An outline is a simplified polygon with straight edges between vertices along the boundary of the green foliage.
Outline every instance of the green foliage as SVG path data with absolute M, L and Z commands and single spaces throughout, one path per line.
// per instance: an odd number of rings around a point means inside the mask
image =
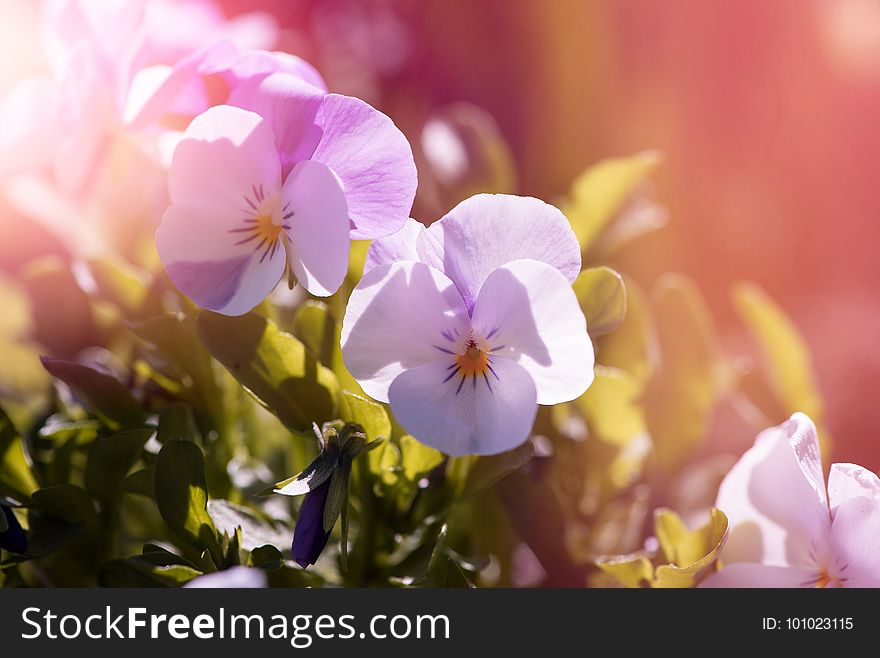
M 610 268 L 603 266 L 585 269 L 574 282 L 573 288 L 586 318 L 590 335 L 594 338 L 610 333 L 622 324 L 626 316 L 627 304 L 626 289 L 622 276 Z
M 671 273 L 650 280 L 625 272 L 617 255 L 629 241 L 664 224 L 665 212 L 649 200 L 649 180 L 660 158 L 653 152 L 599 162 L 574 181 L 564 210 L 581 242 L 586 267 L 573 284 L 596 350 L 593 385 L 579 399 L 539 409 L 531 439 L 502 455 L 451 458 L 420 442 L 396 421 L 390 406 L 368 398 L 343 364 L 340 339 L 346 299 L 360 278 L 369 242 L 352 243 L 347 280 L 338 293 L 320 302 L 294 291 L 290 307 L 268 300 L 246 315 L 230 317 L 199 310 L 176 292 L 149 256 L 145 270 L 118 257 L 85 260 L 88 282 L 58 257 L 26 265 L 19 280 L 0 279 L 0 502 L 10 507 L 27 534 L 27 551 L 0 555 L 0 584 L 7 586 L 80 586 L 179 587 L 202 575 L 241 565 L 268 570 L 277 586 L 417 586 L 456 587 L 522 585 L 522 553 L 534 553 L 542 571 L 529 584 L 691 588 L 714 569 L 728 529 L 723 511 L 712 509 L 718 484 L 734 457 L 699 457 L 720 407 L 727 415 L 747 407 L 756 432 L 801 409 L 818 421 L 826 455 L 831 440 L 822 424 L 823 406 L 806 346 L 794 324 L 756 284 L 734 287 L 733 304 L 756 348 L 749 358 L 725 351 L 696 282 Z M 437 182 L 428 203 L 451 205 L 470 185 L 511 188 L 507 147 L 479 115 L 460 108 L 443 117 L 472 158 L 463 179 Z M 325 484 L 327 496 L 319 522 L 332 538 L 316 563 L 304 571 L 291 558 L 291 542 L 304 496 Z
M 832 445 L 831 437 L 824 425 L 824 404 L 818 388 L 810 354 L 803 338 L 793 323 L 759 285 L 742 282 L 733 287 L 732 295 L 735 309 L 759 348 L 760 365 L 758 369 L 746 372 L 743 377 L 743 392 L 757 408 L 763 411 L 768 425 L 778 424 L 796 411 L 801 411 L 811 417 L 818 427 L 823 454 L 827 458 Z
M 69 386 L 81 398 L 83 403 L 109 427 L 115 429 L 137 426 L 143 424 L 144 414 L 140 406 L 126 386 L 110 373 L 97 367 L 56 358 L 42 357 L 42 363 L 48 372 Z
M 335 418 L 339 385 L 332 372 L 317 361 L 295 337 L 279 330 L 274 323 L 252 312 L 240 317 L 229 317 L 209 312 L 201 312 L 197 320 L 198 333 L 207 350 L 263 405 L 292 430 L 305 430 L 313 423 L 321 423 Z
M 614 221 L 619 219 L 626 206 L 638 192 L 638 188 L 659 163 L 660 159 L 656 152 L 650 151 L 627 157 L 604 160 L 586 170 L 572 183 L 569 202 L 562 208 L 568 218 L 585 254 L 592 259 L 602 233 L 607 231 Z M 662 226 L 663 222 L 645 214 L 635 218 L 636 226 L 626 227 L 629 238 Z M 619 236 L 614 242 L 622 243 Z
M 154 432 L 151 428 L 121 432 L 114 435 L 97 437 L 90 445 L 87 454 L 87 462 L 84 476 L 86 489 L 109 504 L 120 496 L 128 472 L 139 458 L 144 445 Z
M 679 467 L 706 435 L 715 403 L 720 394 L 721 383 L 719 365 L 721 354 L 716 333 L 709 312 L 698 289 L 692 281 L 680 275 L 667 275 L 657 283 L 652 296 L 656 327 L 660 350 L 660 366 L 648 385 L 645 404 L 646 420 L 654 445 L 657 463 L 663 470 L 670 471 Z
M 6 413 L 0 407 L 0 496 L 8 496 L 23 502 L 37 489 L 38 485 L 26 460 L 21 439 Z
M 194 442 L 181 439 L 174 439 L 163 445 L 155 464 L 155 498 L 161 516 L 172 531 L 186 541 L 188 545 L 199 552 L 207 550 L 215 565 L 222 561 L 216 530 L 207 509 L 208 499 L 204 459 L 201 449 Z
M 677 514 L 667 509 L 658 509 L 655 513 L 654 523 L 659 549 L 655 551 L 643 551 L 636 554 L 601 558 L 597 560 L 598 567 L 625 587 L 685 588 L 692 587 L 715 569 L 719 554 L 727 537 L 728 523 L 726 515 L 714 507 L 706 524 L 693 531 L 689 530 Z

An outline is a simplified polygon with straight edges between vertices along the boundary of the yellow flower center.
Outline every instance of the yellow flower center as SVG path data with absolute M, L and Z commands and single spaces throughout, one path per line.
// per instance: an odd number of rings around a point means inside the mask
M 465 377 L 482 375 L 488 371 L 489 367 L 489 358 L 488 353 L 480 349 L 475 340 L 471 338 L 467 341 L 464 352 L 456 357 L 456 363 L 459 368 L 459 372 Z
M 251 245 L 255 252 L 261 253 L 260 262 L 273 257 L 281 244 L 282 231 L 291 229 L 290 221 L 296 213 L 290 208 L 289 202 L 280 208 L 280 201 L 277 196 L 267 194 L 262 185 L 252 187 L 253 197 L 246 195 L 244 199 L 247 215 L 239 226 L 229 230 L 229 233 L 236 235 L 237 239 L 235 245 Z
M 254 230 L 259 238 L 270 244 L 278 241 L 282 228 L 281 225 L 274 222 L 272 213 L 268 212 L 264 212 L 256 216 L 256 222 Z

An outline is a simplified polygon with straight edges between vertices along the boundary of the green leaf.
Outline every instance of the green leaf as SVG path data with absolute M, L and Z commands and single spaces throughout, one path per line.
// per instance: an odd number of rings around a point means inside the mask
M 640 588 L 651 587 L 654 579 L 654 570 L 651 560 L 641 553 L 627 555 L 613 556 L 604 556 L 596 560 L 596 565 L 604 572 L 611 576 L 626 588 Z
M 515 449 L 496 455 L 479 457 L 474 465 L 469 469 L 465 487 L 465 493 L 470 494 L 488 487 L 527 464 L 531 459 L 534 453 L 533 443 L 527 440 Z
M 330 532 L 333 528 L 342 510 L 348 503 L 348 497 L 349 483 L 351 471 L 351 462 L 347 460 L 343 460 L 333 472 L 330 481 L 328 494 L 324 510 L 323 523 L 324 532 Z
M 151 543 L 145 543 L 142 549 L 142 555 L 149 559 L 152 564 L 163 566 L 174 564 L 178 564 L 195 568 L 194 564 L 185 558 L 162 547 Z
M 153 467 L 149 467 L 133 472 L 124 479 L 123 488 L 125 492 L 153 498 L 155 497 L 154 488 L 155 475 Z
M 281 525 L 269 522 L 252 509 L 236 504 L 227 500 L 210 500 L 208 504 L 207 510 L 217 530 L 230 536 L 235 535 L 236 529 L 241 529 L 241 547 L 249 551 L 268 544 L 282 546 L 289 542 L 288 530 Z
M 631 198 L 639 183 L 643 181 L 659 163 L 660 157 L 656 152 L 650 151 L 623 158 L 606 159 L 587 169 L 572 184 L 569 203 L 565 206 L 564 211 L 570 222 L 584 252 L 589 253 L 591 247 L 597 238 L 618 214 Z
M 144 276 L 122 260 L 103 257 L 87 259 L 86 263 L 97 287 L 98 296 L 114 304 L 127 313 L 130 317 L 138 314 L 143 306 L 147 296 L 147 289 Z
M 187 404 L 174 403 L 160 411 L 157 435 L 157 440 L 163 444 L 172 439 L 195 440 L 199 435 L 194 416 L 191 409 Z
M 73 521 L 45 512 L 41 509 L 35 508 L 30 508 L 22 511 L 26 516 L 27 538 L 27 546 L 25 552 L 21 554 L 10 555 L 4 563 L 15 563 L 42 557 L 60 548 L 75 537 L 84 528 L 84 523 L 80 521 Z
M 447 544 L 448 526 L 444 524 L 439 535 L 428 565 L 426 579 L 424 585 L 428 587 L 453 588 L 468 588 L 473 587 L 464 573 L 460 564 L 450 554 Z
M 415 483 L 444 461 L 443 454 L 431 447 L 419 442 L 413 437 L 408 434 L 400 438 L 399 445 L 401 456 L 402 473 L 404 478 L 411 483 Z
M 85 484 L 87 489 L 97 496 L 105 499 L 117 497 L 121 491 L 128 472 L 140 456 L 144 445 L 155 430 L 149 428 L 125 431 L 111 436 L 99 437 L 94 440 L 89 448 L 85 474 Z
M 207 491 L 204 458 L 201 450 L 194 442 L 177 439 L 173 439 L 162 446 L 155 464 L 155 495 L 160 514 L 172 531 L 186 539 L 195 547 L 207 549 L 217 562 L 220 554 L 215 527 L 207 509 Z
M 254 548 L 250 553 L 248 560 L 250 566 L 268 570 L 273 570 L 281 568 L 285 562 L 282 554 L 276 546 L 269 544 Z
M 800 411 L 810 416 L 818 426 L 824 455 L 830 450 L 830 436 L 824 426 L 824 403 L 818 387 L 810 353 L 804 340 L 797 328 L 780 307 L 756 284 L 740 282 L 733 288 L 733 301 L 739 315 L 760 347 L 765 373 L 784 417 L 769 418 L 771 424 L 782 422 L 787 416 L 796 411 Z M 769 405 L 759 405 L 766 409 Z
M 113 428 L 117 429 L 142 425 L 145 419 L 144 412 L 127 387 L 115 377 L 107 372 L 94 367 L 71 361 L 43 356 L 41 360 L 47 372 L 70 386 L 88 408 L 101 418 L 104 423 Z
M 167 587 L 179 587 L 204 573 L 188 565 L 172 562 L 165 565 L 163 557 L 158 557 L 160 563 L 156 563 L 158 553 L 149 553 L 122 560 L 112 561 L 104 565 L 99 575 L 99 584 L 103 587 L 130 587 L 144 588 Z
M 574 403 L 582 412 L 593 432 L 609 443 L 620 446 L 624 446 L 637 435 L 646 433 L 647 428 L 641 403 L 642 386 L 628 373 L 620 369 L 603 366 L 596 366 L 594 380 L 589 389 Z
M 670 510 L 660 509 L 655 512 L 655 531 L 667 564 L 660 565 L 656 568 L 654 587 L 675 588 L 694 587 L 704 575 L 713 570 L 722 548 L 727 538 L 728 528 L 728 519 L 720 509 L 712 508 L 708 523 L 694 531 L 690 531 L 676 514 Z
M 369 441 L 380 439 L 390 439 L 392 435 L 392 424 L 389 416 L 383 405 L 351 392 L 344 390 L 340 399 L 339 414 L 343 420 L 361 425 Z M 395 480 L 397 476 L 390 471 L 383 469 L 383 456 L 388 457 L 385 453 L 394 448 L 387 442 L 378 450 L 374 450 L 366 457 L 371 473 L 379 474 L 390 484 L 390 480 Z
M 22 502 L 26 502 L 31 494 L 36 490 L 38 486 L 24 453 L 22 441 L 11 421 L 2 408 L 0 408 L 0 496 L 8 496 Z
M 214 425 L 219 425 L 224 417 L 223 396 L 215 374 L 211 356 L 202 345 L 197 334 L 195 320 L 180 313 L 172 313 L 155 317 L 133 327 L 133 331 L 142 339 L 153 346 L 160 354 L 162 359 L 170 361 L 174 368 L 173 376 L 179 380 L 183 388 L 183 398 L 187 400 L 193 408 L 213 419 Z
M 720 363 L 721 355 L 718 338 L 705 302 L 696 285 L 689 279 L 681 275 L 665 275 L 658 283 L 652 295 L 661 355 L 661 367 L 649 384 L 645 398 L 646 421 L 655 447 L 656 461 L 661 468 L 669 472 L 681 465 L 707 434 L 712 411 L 721 391 Z
M 594 338 L 612 332 L 624 322 L 627 309 L 626 289 L 622 276 L 611 268 L 602 266 L 587 269 L 581 272 L 573 284 L 573 288 L 586 318 L 589 335 Z
M 291 430 L 303 430 L 310 427 L 313 422 L 319 423 L 333 419 L 336 414 L 336 401 L 339 391 L 337 379 L 330 370 L 318 363 L 301 342 L 289 334 L 281 332 L 274 323 L 253 313 L 238 317 L 230 317 L 204 311 L 197 318 L 198 333 L 207 350 L 259 401 Z
M 60 519 L 75 523 L 83 522 L 94 526 L 97 522 L 97 514 L 91 497 L 84 489 L 72 484 L 66 483 L 40 489 L 34 492 L 30 498 L 33 506 L 43 510 Z
M 294 319 L 294 333 L 306 346 L 309 351 L 324 365 L 331 369 L 337 377 L 342 388 L 361 394 L 362 390 L 360 386 L 345 367 L 340 346 L 341 336 L 341 323 L 335 318 L 326 303 L 314 300 L 308 300 L 297 309 Z
M 616 367 L 628 372 L 641 384 L 645 384 L 655 370 L 657 357 L 656 333 L 649 306 L 644 294 L 638 285 L 630 279 L 626 279 L 626 313 L 622 323 L 611 333 L 599 337 L 596 341 L 596 360 L 604 365 Z
M 382 405 L 346 390 L 342 394 L 340 401 L 339 415 L 344 421 L 360 425 L 366 435 L 368 440 L 373 441 L 377 439 L 391 439 L 392 429 L 391 422 L 387 412 Z
M 0 397 L 10 400 L 32 403 L 45 394 L 50 379 L 47 373 L 39 365 L 40 352 L 45 352 L 45 347 L 40 347 L 29 338 L 33 331 L 33 322 L 31 309 L 26 294 L 18 281 L 7 277 L 0 273 L 0 357 Z

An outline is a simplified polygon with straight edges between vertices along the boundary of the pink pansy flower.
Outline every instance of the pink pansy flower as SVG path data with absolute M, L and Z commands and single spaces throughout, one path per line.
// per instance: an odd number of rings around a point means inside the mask
M 763 431 L 722 482 L 716 504 L 729 517 L 731 532 L 722 554 L 723 568 L 701 584 L 710 587 L 880 587 L 880 478 L 861 466 L 843 463 L 832 464 L 826 485 L 823 472 L 816 429 L 812 421 L 803 413 L 795 413 L 783 425 Z
M 214 3 L 200 0 L 185 3 L 141 0 L 47 0 L 42 7 L 42 43 L 50 74 L 24 80 L 0 102 L 0 111 L 10 129 L 0 139 L 0 171 L 4 176 L 50 169 L 64 194 L 79 195 L 110 166 L 119 166 L 113 161 L 115 142 L 153 126 L 166 112 L 193 106 L 192 97 L 205 95 L 198 74 L 224 71 L 239 55 L 239 47 L 265 47 L 275 44 L 278 29 L 270 15 L 254 12 L 226 22 Z M 314 71 L 304 64 L 303 72 L 311 77 Z M 168 29 L 178 25 L 187 25 L 186 29 Z M 204 22 L 193 25 L 195 17 Z M 137 161 L 132 168 L 142 168 Z
M 194 119 L 177 148 L 168 174 L 171 203 L 156 236 L 159 254 L 173 283 L 201 307 L 230 315 L 244 314 L 263 300 L 279 282 L 286 269 L 313 295 L 326 296 L 335 293 L 347 273 L 350 238 L 374 238 L 396 232 L 405 222 L 415 194 L 416 172 L 409 144 L 390 119 L 358 99 L 329 93 L 290 73 L 274 73 L 267 76 L 249 78 L 234 89 L 228 105 L 213 107 Z
M 466 200 L 427 230 L 412 219 L 401 232 L 372 244 L 366 273 L 351 295 L 342 328 L 342 349 L 346 365 L 368 395 L 390 404 L 398 421 L 421 441 L 451 455 L 494 454 L 511 449 L 528 438 L 539 404 L 554 404 L 579 397 L 592 382 L 594 359 L 585 319 L 570 285 L 580 269 L 580 248 L 562 212 L 536 199 L 501 195 L 479 195 Z
M 284 171 L 305 159 L 322 163 L 331 168 L 343 186 L 348 207 L 352 239 L 374 239 L 390 235 L 400 230 L 408 219 L 417 186 L 417 174 L 409 142 L 389 118 L 358 98 L 326 92 L 300 68 L 288 63 L 267 75 L 253 75 L 242 79 L 231 92 L 228 103 L 258 113 L 273 126 Z M 250 66 L 261 66 L 256 57 L 238 62 L 235 68 L 240 74 Z

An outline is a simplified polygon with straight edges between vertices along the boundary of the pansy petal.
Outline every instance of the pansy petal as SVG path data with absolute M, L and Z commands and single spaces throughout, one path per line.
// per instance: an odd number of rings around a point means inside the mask
M 238 214 L 220 206 L 176 204 L 168 208 L 156 234 L 157 250 L 168 274 L 175 286 L 201 307 L 229 315 L 240 315 L 247 312 L 262 301 L 277 286 L 285 267 L 285 250 L 279 243 L 277 248 L 266 253 L 265 248 L 256 249 L 255 240 L 245 244 L 239 234 L 230 232 L 241 227 Z
M 266 119 L 274 131 L 276 147 L 282 163 L 282 176 L 286 177 L 295 164 L 311 157 L 321 137 L 321 130 L 317 122 L 326 94 L 320 89 L 289 73 L 274 73 L 263 77 L 253 77 L 243 81 L 233 89 L 228 100 L 229 104 L 255 112 Z
M 511 261 L 522 259 L 534 259 L 554 266 L 572 283 L 581 269 L 581 256 L 579 244 L 567 220 L 560 210 L 538 199 L 508 195 L 479 194 L 461 202 L 439 221 L 432 224 L 421 238 L 419 246 L 423 261 L 445 272 L 456 284 L 469 307 L 473 304 L 485 280 L 493 271 Z
M 331 93 L 325 97 L 320 119 L 323 134 L 311 158 L 329 166 L 340 178 L 345 189 L 352 229 L 351 239 L 372 239 L 392 234 L 401 229 L 409 217 L 417 186 L 417 173 L 409 143 L 390 118 L 359 99 Z
M 418 237 L 426 230 L 423 224 L 414 219 L 410 218 L 399 231 L 391 235 L 374 240 L 370 245 L 366 258 L 364 271 L 368 271 L 374 267 L 399 261 L 420 261 L 417 246 Z
M 744 453 L 722 482 L 715 505 L 729 517 L 731 532 L 723 552 L 724 562 L 757 562 L 777 566 L 811 566 L 816 562 L 809 554 L 819 554 L 827 544 L 830 519 L 824 488 L 815 427 L 807 416 L 795 413 L 789 420 L 779 426 L 765 430 L 757 438 L 754 446 Z
M 377 267 L 367 272 L 352 292 L 348 303 L 341 334 L 342 352 L 347 369 L 358 381 L 366 393 L 380 401 L 387 402 L 390 383 L 403 371 L 438 359 L 452 357 L 443 334 L 460 333 L 467 329 L 467 311 L 452 282 L 440 272 L 421 263 L 401 262 Z
M 810 570 L 793 567 L 769 566 L 758 564 L 737 563 L 728 565 L 707 577 L 699 586 L 705 588 L 792 588 L 813 587 L 816 580 L 816 574 Z
M 175 102 L 197 78 L 197 75 L 203 67 L 211 67 L 236 55 L 235 47 L 231 43 L 223 41 L 183 57 L 172 66 L 157 65 L 143 68 L 134 75 L 123 112 L 123 119 L 131 130 L 141 130 L 157 122 L 174 107 Z
M 0 125 L 4 126 L 0 134 L 0 178 L 47 167 L 52 161 L 60 136 L 58 118 L 59 88 L 51 78 L 34 77 L 23 80 L 10 89 L 0 101 Z
M 593 381 L 594 355 L 584 316 L 570 283 L 561 272 L 552 266 L 535 260 L 517 260 L 498 268 L 486 278 L 473 309 L 472 320 L 474 329 L 487 340 L 495 355 L 515 359 L 528 371 L 536 384 L 538 404 L 550 405 L 572 400 L 582 395 Z
M 874 499 L 880 504 L 880 478 L 874 473 L 858 465 L 846 463 L 836 463 L 831 465 L 828 482 L 828 488 L 829 502 L 832 513 L 842 504 L 854 497 L 863 496 Z
M 858 496 L 841 502 L 836 511 L 831 531 L 832 553 L 836 563 L 829 569 L 830 575 L 834 576 L 846 587 L 880 587 L 880 499 L 874 497 Z
M 331 479 L 329 479 L 307 494 L 299 511 L 299 515 L 294 530 L 294 535 L 291 552 L 292 559 L 304 568 L 316 563 L 328 542 L 331 532 L 324 529 L 324 516 L 328 497 L 330 490 Z
M 330 169 L 321 163 L 310 161 L 303 161 L 296 165 L 286 179 L 283 189 L 282 220 L 289 240 L 288 259 L 298 281 L 313 295 L 328 296 L 336 292 L 347 274 L 350 242 L 347 207 L 344 192 L 338 179 Z
M 313 66 L 301 58 L 291 54 L 282 52 L 271 52 L 263 50 L 248 50 L 239 54 L 230 60 L 218 65 L 206 68 L 205 73 L 220 74 L 225 77 L 233 89 L 244 81 L 278 72 L 291 74 L 325 92 L 327 88 L 325 81 Z
M 205 204 L 218 205 L 244 214 L 248 212 L 247 198 L 255 202 L 255 197 L 276 194 L 281 188 L 280 165 L 274 143 L 274 135 L 269 123 L 256 114 L 236 107 L 221 105 L 210 109 L 193 119 L 176 148 L 169 173 L 169 191 L 172 203 Z
M 59 140 L 55 150 L 54 171 L 56 181 L 64 192 L 73 195 L 81 193 L 93 178 L 109 146 L 110 138 L 108 127 L 114 123 L 115 105 L 113 84 L 98 58 L 98 54 L 94 48 L 82 43 L 71 56 L 60 85 L 59 106 Z
M 515 448 L 528 438 L 537 410 L 535 386 L 529 373 L 520 365 L 508 359 L 493 360 L 493 372 L 465 378 L 459 375 L 450 376 L 450 360 L 433 362 L 405 371 L 393 381 L 389 390 L 389 399 L 396 419 L 421 442 L 452 456 L 471 454 L 492 455 Z

